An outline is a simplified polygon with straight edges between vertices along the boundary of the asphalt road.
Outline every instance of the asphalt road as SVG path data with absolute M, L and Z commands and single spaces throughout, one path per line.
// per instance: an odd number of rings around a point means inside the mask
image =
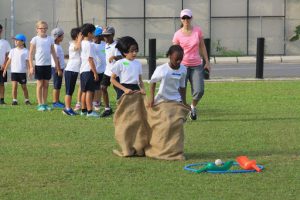
M 210 79 L 236 79 L 251 78 L 255 78 L 256 76 L 256 64 L 214 64 L 213 63 L 212 68 L 210 75 Z M 279 63 L 271 64 L 266 64 L 265 62 L 264 67 L 264 78 L 300 78 L 300 63 L 298 64 Z M 145 63 L 143 63 L 143 78 L 147 80 L 148 78 L 148 65 Z M 163 63 L 157 63 L 157 65 L 161 64 Z

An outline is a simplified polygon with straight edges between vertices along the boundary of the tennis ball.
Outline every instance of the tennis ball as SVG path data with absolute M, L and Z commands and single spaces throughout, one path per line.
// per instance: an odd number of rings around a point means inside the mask
M 223 163 L 221 159 L 216 159 L 215 161 L 215 165 L 218 166 L 222 165 Z

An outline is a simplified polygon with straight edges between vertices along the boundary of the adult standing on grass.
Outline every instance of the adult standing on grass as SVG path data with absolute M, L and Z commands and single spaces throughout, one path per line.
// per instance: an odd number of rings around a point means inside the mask
M 201 99 L 204 94 L 204 69 L 210 70 L 210 65 L 205 45 L 203 38 L 203 33 L 200 27 L 192 25 L 192 11 L 188 9 L 181 10 L 180 16 L 182 25 L 180 29 L 174 34 L 173 39 L 173 44 L 177 44 L 181 46 L 184 50 L 184 56 L 182 62 L 182 64 L 186 66 L 187 70 L 186 85 L 188 80 L 191 85 L 192 94 L 192 98 L 190 118 L 193 120 L 197 120 L 197 112 L 196 107 L 198 103 Z M 206 64 L 203 66 L 202 58 L 204 58 Z

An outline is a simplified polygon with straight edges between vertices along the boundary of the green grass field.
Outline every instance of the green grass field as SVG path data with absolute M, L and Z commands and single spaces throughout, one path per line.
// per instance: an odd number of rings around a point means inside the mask
M 300 199 L 300 136 L 300 81 L 294 81 L 255 81 L 253 82 L 206 82 L 206 93 L 199 107 L 200 120 L 194 121 L 188 120 L 185 126 L 185 145 L 186 161 L 163 161 L 146 158 L 120 158 L 113 155 L 111 150 L 117 147 L 114 137 L 114 130 L 112 118 L 90 119 L 81 116 L 69 117 L 62 114 L 61 110 L 55 110 L 51 112 L 36 112 L 36 106 L 25 106 L 20 88 L 19 89 L 19 106 L 11 106 L 11 84 L 6 85 L 6 101 L 8 105 L 0 106 L 0 199 L 137 199 L 250 199 Z M 182 170 L 186 164 L 209 161 L 213 161 L 218 158 L 224 161 L 235 158 L 240 155 L 246 155 L 255 160 L 267 168 L 261 173 L 237 174 L 196 174 Z M 29 85 L 31 98 L 35 103 L 35 85 Z

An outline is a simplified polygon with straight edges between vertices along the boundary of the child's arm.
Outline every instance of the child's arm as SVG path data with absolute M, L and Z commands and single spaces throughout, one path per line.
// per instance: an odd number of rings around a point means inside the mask
M 109 63 L 113 62 L 114 59 L 116 61 L 121 59 L 124 58 L 120 55 L 116 56 L 111 56 L 109 59 Z
M 51 48 L 51 54 L 55 63 L 55 67 L 56 71 L 58 74 L 58 76 L 62 76 L 62 72 L 59 61 L 57 55 L 55 51 L 54 45 L 52 43 Z
M 11 60 L 9 57 L 5 64 L 4 66 L 3 64 L 3 73 L 2 75 L 4 78 L 7 71 L 8 66 L 11 64 Z
M 36 46 L 34 44 L 30 43 L 29 58 L 29 73 L 30 75 L 34 74 L 33 59 L 33 55 L 36 49 Z
M 95 63 L 93 57 L 89 57 L 88 61 L 92 72 L 93 72 L 94 76 L 94 80 L 97 81 L 99 80 L 99 77 L 96 70 Z
M 74 50 L 76 51 L 80 49 L 81 49 L 81 44 L 83 37 L 81 31 L 78 35 L 78 37 L 76 38 Z
M 184 87 L 185 88 L 181 87 L 179 89 L 180 96 L 181 94 L 182 103 L 185 104 L 186 104 L 186 88 Z
M 125 94 L 130 94 L 134 92 L 132 90 L 125 87 L 119 83 L 116 79 L 117 75 L 113 73 L 112 74 L 110 80 L 113 85 L 120 89 L 124 91 Z
M 153 107 L 154 103 L 154 99 L 155 93 L 156 83 L 154 82 L 152 83 L 150 83 L 150 96 L 149 107 Z
M 140 93 L 143 94 L 147 94 L 145 93 L 144 84 L 142 79 L 142 75 L 139 75 L 139 81 Z

